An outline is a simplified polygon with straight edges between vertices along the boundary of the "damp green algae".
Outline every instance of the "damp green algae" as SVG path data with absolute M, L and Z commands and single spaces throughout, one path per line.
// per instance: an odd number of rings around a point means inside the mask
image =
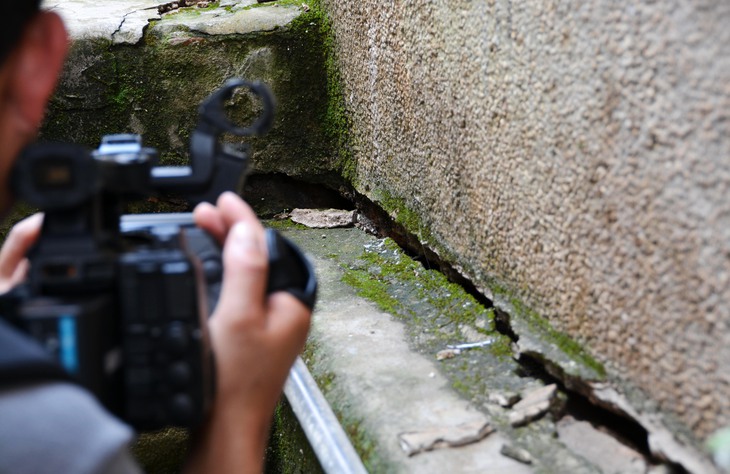
M 594 358 L 590 354 L 580 343 L 566 334 L 555 329 L 548 320 L 526 304 L 518 297 L 503 286 L 493 283 L 489 286 L 493 296 L 494 305 L 509 314 L 511 329 L 519 336 L 523 338 L 529 337 L 531 341 L 535 341 L 540 345 L 539 350 L 531 352 L 548 362 L 555 364 L 567 375 L 588 380 L 604 380 L 607 375 L 605 367 Z
M 524 303 L 516 294 L 491 278 L 487 286 L 492 293 L 495 307 L 509 314 L 512 330 L 519 336 L 528 333 L 533 335 L 532 339 L 540 342 L 544 350 L 540 355 L 558 366 L 569 375 L 577 376 L 590 380 L 601 380 L 606 378 L 606 368 L 599 362 L 578 342 L 568 335 L 553 328 L 547 319 Z M 459 261 L 456 257 L 440 243 L 419 214 L 409 207 L 405 199 L 400 198 L 385 190 L 377 190 L 372 193 L 379 205 L 407 232 L 417 237 L 420 244 L 434 248 L 445 261 Z M 377 282 L 369 281 L 366 275 L 353 273 L 350 277 L 353 286 L 359 285 L 361 291 L 370 298 L 376 298 L 383 309 L 392 308 L 393 303 Z M 501 349 L 503 354 L 511 354 L 512 350 L 503 343 Z
M 266 452 L 264 473 L 283 474 L 305 473 L 314 474 L 324 472 L 297 419 L 286 399 L 282 398 L 275 411 Z
M 156 432 L 142 433 L 131 447 L 131 452 L 144 472 L 160 474 L 173 474 L 181 472 L 189 451 L 190 439 L 189 431 L 181 428 L 168 428 Z
M 321 117 L 323 130 L 325 137 L 332 145 L 335 166 L 344 180 L 355 188 L 357 182 L 356 163 L 352 152 L 350 130 L 351 125 L 345 105 L 342 81 L 337 55 L 336 40 L 331 22 L 320 0 L 313 0 L 308 3 L 309 11 L 295 19 L 291 25 L 292 30 L 307 34 L 311 31 L 318 39 L 317 45 L 326 79 L 326 107 L 324 113 Z
M 495 330 L 493 311 L 483 306 L 458 285 L 451 282 L 440 272 L 425 268 L 418 262 L 411 259 L 390 239 L 384 239 L 365 247 L 363 254 L 355 262 L 348 262 L 343 268 L 343 282 L 355 288 L 359 295 L 374 302 L 383 310 L 407 322 L 411 333 L 429 333 L 428 341 L 421 349 L 431 351 L 443 348 L 444 344 L 462 343 L 467 339 L 491 339 L 492 343 L 488 346 L 493 354 L 502 357 L 511 355 L 508 338 Z
M 295 222 L 290 219 L 271 219 L 263 221 L 265 226 L 276 230 L 293 230 L 291 229 L 305 230 L 309 228 L 301 224 Z

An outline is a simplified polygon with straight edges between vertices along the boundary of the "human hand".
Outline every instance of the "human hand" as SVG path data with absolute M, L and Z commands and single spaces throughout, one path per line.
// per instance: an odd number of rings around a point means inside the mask
M 37 240 L 40 234 L 43 220 L 43 213 L 37 213 L 18 222 L 9 232 L 0 250 L 0 294 L 5 293 L 24 280 L 30 264 L 25 256 L 31 247 Z
M 217 393 L 211 417 L 189 467 L 202 472 L 260 472 L 272 416 L 292 364 L 304 345 L 310 322 L 311 311 L 292 295 L 282 292 L 266 295 L 268 258 L 263 227 L 249 206 L 233 193 L 224 193 L 219 199 L 216 206 L 201 204 L 194 211 L 195 222 L 224 245 L 223 252 L 224 277 L 220 298 L 215 312 L 209 320 L 209 327 L 217 368 Z

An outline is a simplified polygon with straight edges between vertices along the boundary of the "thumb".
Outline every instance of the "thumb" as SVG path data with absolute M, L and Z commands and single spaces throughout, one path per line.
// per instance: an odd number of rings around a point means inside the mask
M 223 252 L 223 259 L 224 271 L 220 302 L 216 313 L 223 314 L 225 318 L 250 321 L 264 322 L 265 316 L 265 292 L 268 273 L 268 264 L 264 241 L 263 231 L 246 222 L 238 222 L 231 229 L 227 237 Z

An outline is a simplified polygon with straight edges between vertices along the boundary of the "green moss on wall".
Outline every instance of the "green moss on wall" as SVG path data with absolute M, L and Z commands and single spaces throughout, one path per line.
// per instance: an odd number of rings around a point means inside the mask
M 337 60 L 336 43 L 331 22 L 319 0 L 313 0 L 308 3 L 310 9 L 308 13 L 294 20 L 292 24 L 292 30 L 297 31 L 314 32 L 318 39 L 318 45 L 326 78 L 326 110 L 321 118 L 325 137 L 332 144 L 336 168 L 344 179 L 354 186 L 357 180 L 355 159 L 351 149 L 350 136 L 350 123 L 345 105 L 340 72 Z
M 282 399 L 276 408 L 268 445 L 266 453 L 265 472 L 272 474 L 295 474 L 300 473 L 315 474 L 324 472 L 297 419 L 286 399 Z
M 525 304 L 523 300 L 504 286 L 492 281 L 490 287 L 494 297 L 494 304 L 510 314 L 513 330 L 519 334 L 529 332 L 535 340 L 543 341 L 546 349 L 544 355 L 549 359 L 553 356 L 555 362 L 560 363 L 560 359 L 565 357 L 575 362 L 580 375 L 588 379 L 598 380 L 606 378 L 606 368 L 594 358 L 590 354 L 583 346 L 574 339 L 552 327 L 548 320 L 539 313 Z M 559 350 L 558 354 L 549 354 L 549 348 Z M 580 369 L 589 369 L 584 372 Z

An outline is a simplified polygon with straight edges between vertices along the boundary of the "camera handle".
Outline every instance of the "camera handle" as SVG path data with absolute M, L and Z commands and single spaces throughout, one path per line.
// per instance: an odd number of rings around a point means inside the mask
M 248 136 L 260 135 L 268 131 L 273 123 L 275 106 L 273 96 L 266 85 L 258 81 L 251 82 L 237 78 L 231 78 L 226 81 L 223 86 L 215 91 L 201 103 L 198 110 L 199 116 L 198 130 L 216 136 L 222 133 L 230 133 L 234 135 L 243 137 Z M 263 104 L 263 111 L 257 120 L 249 127 L 241 127 L 229 120 L 224 110 L 225 102 L 231 98 L 236 88 L 247 87 L 252 93 L 260 98 Z
M 190 148 L 191 166 L 177 167 L 154 167 L 151 171 L 153 187 L 159 191 L 172 191 L 188 195 L 191 205 L 203 201 L 213 202 L 222 191 L 236 188 L 244 175 L 248 164 L 249 153 L 247 147 L 220 142 L 220 136 L 225 133 L 246 137 L 265 133 L 273 125 L 275 102 L 273 96 L 267 86 L 257 81 L 251 82 L 236 77 L 226 81 L 223 86 L 215 91 L 202 102 L 198 110 L 199 120 L 190 137 Z M 235 90 L 244 87 L 261 99 L 263 106 L 261 115 L 249 127 L 241 127 L 229 120 L 225 112 L 225 104 L 232 96 Z

